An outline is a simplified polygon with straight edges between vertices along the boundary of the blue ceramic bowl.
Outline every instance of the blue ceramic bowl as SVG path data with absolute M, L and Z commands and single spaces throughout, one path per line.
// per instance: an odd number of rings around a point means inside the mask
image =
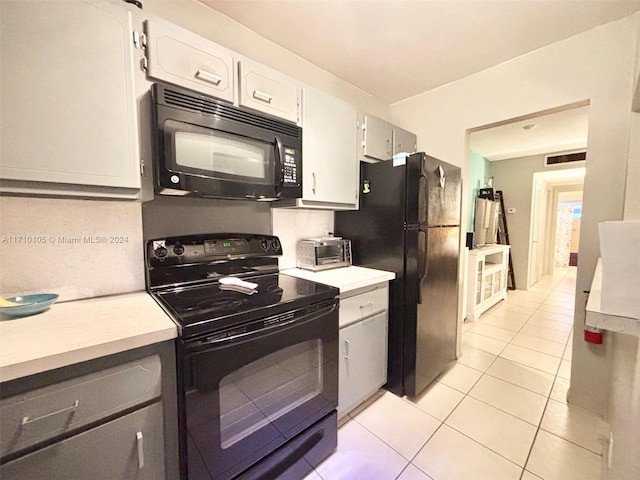
M 7 298 L 8 301 L 21 304 L 14 306 L 0 307 L 0 312 L 3 316 L 18 317 L 23 317 L 40 313 L 48 309 L 57 299 L 59 294 L 46 293 L 44 294 L 37 294 L 29 295 Z

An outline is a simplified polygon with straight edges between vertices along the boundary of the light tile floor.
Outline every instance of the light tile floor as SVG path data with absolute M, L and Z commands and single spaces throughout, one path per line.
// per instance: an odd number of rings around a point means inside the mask
M 344 418 L 339 429 L 337 451 L 313 471 L 305 480 L 541 480 L 599 480 L 603 445 L 599 439 L 607 427 L 600 418 L 589 412 L 567 404 L 566 397 L 570 379 L 575 268 L 570 267 L 543 278 L 527 291 L 511 291 L 506 301 L 501 302 L 474 322 L 463 324 L 463 356 L 417 399 L 401 398 L 383 390 Z

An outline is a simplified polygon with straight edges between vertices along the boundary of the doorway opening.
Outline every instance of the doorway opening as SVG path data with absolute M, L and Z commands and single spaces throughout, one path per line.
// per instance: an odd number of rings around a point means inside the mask
M 479 187 L 491 186 L 502 192 L 511 246 L 510 252 L 517 289 L 526 289 L 533 285 L 544 275 L 553 274 L 555 263 L 558 195 L 562 192 L 573 191 L 582 191 L 586 164 L 589 102 L 585 101 L 478 128 L 469 132 L 470 165 L 469 218 L 469 231 L 473 230 L 473 203 Z M 579 240 L 570 252 L 576 261 L 579 245 Z M 579 228 L 576 229 L 575 237 L 579 238 Z
M 556 212 L 556 229 L 554 255 L 554 267 L 558 267 L 577 266 L 579 247 L 582 207 L 582 191 L 570 191 L 568 192 L 561 192 L 558 196 L 558 200 Z
M 533 177 L 531 219 L 529 246 L 529 252 L 528 287 L 532 286 L 544 275 L 553 275 L 555 267 L 577 266 L 579 247 L 580 221 L 582 210 L 582 194 L 586 167 L 535 173 Z

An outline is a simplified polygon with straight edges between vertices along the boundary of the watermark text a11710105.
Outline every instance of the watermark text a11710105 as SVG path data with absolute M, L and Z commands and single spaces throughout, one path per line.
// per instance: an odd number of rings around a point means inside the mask
M 130 239 L 128 235 L 103 235 L 99 234 L 79 235 L 55 235 L 37 234 L 35 235 L 2 235 L 0 238 L 0 244 L 11 245 L 32 245 L 55 244 L 67 245 L 88 244 L 124 244 L 129 243 Z

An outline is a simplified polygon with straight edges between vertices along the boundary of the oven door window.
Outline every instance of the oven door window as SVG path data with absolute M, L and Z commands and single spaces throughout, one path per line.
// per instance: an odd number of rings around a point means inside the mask
M 188 354 L 184 364 L 185 416 L 187 435 L 187 457 L 189 471 L 206 469 L 209 473 L 207 480 L 229 479 L 240 473 L 334 410 L 337 405 L 338 385 L 337 372 L 338 338 L 338 321 L 337 308 L 333 307 L 302 314 L 298 321 L 294 320 L 282 326 L 276 325 L 263 330 L 252 331 L 249 325 L 245 334 L 241 333 L 236 337 L 194 347 L 193 353 Z
M 316 339 L 297 344 L 266 356 L 247 365 L 227 376 L 220 383 L 220 407 L 221 413 L 220 432 L 221 448 L 226 449 L 240 441 L 308 401 L 322 392 L 322 346 L 320 340 Z
M 275 146 L 270 143 L 221 131 L 196 126 L 172 120 L 165 120 L 165 146 L 174 153 L 166 157 L 175 164 L 167 166 L 170 170 L 178 172 L 187 173 L 224 180 L 249 182 L 255 184 L 272 185 L 275 181 L 274 177 L 275 173 Z

